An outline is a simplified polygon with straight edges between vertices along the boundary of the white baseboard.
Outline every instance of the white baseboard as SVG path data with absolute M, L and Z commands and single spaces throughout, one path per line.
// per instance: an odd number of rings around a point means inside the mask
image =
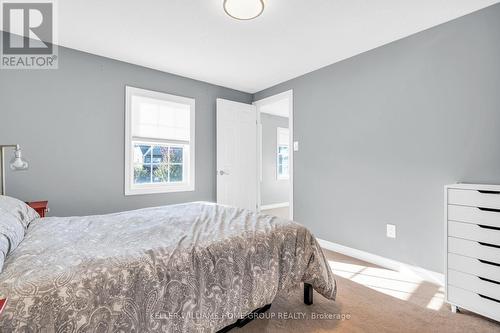
M 428 270 L 420 267 L 407 264 L 391 259 L 360 250 L 338 244 L 317 238 L 317 240 L 321 247 L 331 251 L 336 252 L 361 260 L 386 268 L 400 272 L 410 272 L 421 278 L 422 280 L 438 284 L 444 286 L 445 279 L 443 274 Z
M 265 210 L 272 209 L 280 208 L 289 207 L 289 202 L 282 202 L 284 203 L 280 203 L 265 205 L 261 205 L 261 210 Z

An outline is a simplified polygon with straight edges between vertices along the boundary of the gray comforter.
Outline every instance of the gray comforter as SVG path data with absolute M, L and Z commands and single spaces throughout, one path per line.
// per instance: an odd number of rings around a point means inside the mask
M 336 287 L 332 273 L 316 240 L 306 228 L 293 222 L 238 209 L 203 203 L 193 203 L 96 216 L 40 219 L 32 223 L 22 243 L 7 259 L 0 277 L 0 293 L 8 297 L 7 305 L 0 317 L 0 332 L 215 332 L 254 310 L 272 302 L 278 292 L 295 287 L 302 282 L 309 282 L 317 292 L 330 299 L 335 299 Z

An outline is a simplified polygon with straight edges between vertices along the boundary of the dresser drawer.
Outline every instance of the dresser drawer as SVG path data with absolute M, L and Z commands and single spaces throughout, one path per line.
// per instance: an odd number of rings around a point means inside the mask
M 481 192 L 477 190 L 448 189 L 448 203 L 450 204 L 467 206 L 480 207 L 495 209 L 500 209 L 500 192 Z
M 453 253 L 448 253 L 448 268 L 458 271 L 462 272 L 467 273 L 485 278 L 496 281 L 500 280 L 500 266 L 490 264 L 486 262 L 482 262 L 478 259 L 455 254 Z
M 484 298 L 480 296 L 476 293 L 449 285 L 447 291 L 447 297 L 449 302 L 456 305 L 460 306 L 466 309 L 480 314 L 491 318 L 496 320 L 500 320 L 500 302 L 498 302 Z
M 486 246 L 474 241 L 451 237 L 448 237 L 448 252 L 479 259 L 487 261 L 498 264 L 500 264 L 500 248 L 490 246 Z
M 448 221 L 448 235 L 452 237 L 461 238 L 481 242 L 487 243 L 488 244 L 500 246 L 500 228 L 496 229 L 491 229 L 491 227 L 482 227 L 476 224 L 464 223 L 465 222 Z
M 464 206 L 452 205 L 448 205 L 448 220 L 452 220 L 456 221 L 472 223 L 500 228 L 500 211 L 494 211 L 481 209 L 476 207 Z
M 455 271 L 450 269 L 448 272 L 448 284 L 457 287 L 474 292 L 481 295 L 500 301 L 500 281 L 489 280 L 485 280 L 477 276 L 461 272 Z

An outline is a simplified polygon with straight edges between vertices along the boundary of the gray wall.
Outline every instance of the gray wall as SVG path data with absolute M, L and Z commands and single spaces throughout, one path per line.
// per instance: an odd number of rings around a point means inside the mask
M 443 273 L 443 185 L 458 181 L 471 182 L 500 183 L 500 4 L 491 7 L 308 74 L 258 93 L 253 98 L 257 100 L 290 89 L 294 91 L 294 136 L 300 143 L 300 151 L 295 153 L 294 204 L 295 219 L 308 227 L 320 238 L 430 269 Z M 397 224 L 397 239 L 388 239 L 385 235 L 385 223 Z
M 0 70 L 0 143 L 17 143 L 22 145 L 26 157 L 31 163 L 30 170 L 25 172 L 7 173 L 7 194 L 26 200 L 49 200 L 52 216 L 81 215 L 102 213 L 195 200 L 215 201 L 216 197 L 215 116 L 216 98 L 220 97 L 248 103 L 252 101 L 252 95 L 169 74 L 65 48 L 59 48 L 59 70 Z M 192 192 L 135 196 L 124 197 L 124 143 L 125 85 L 160 91 L 196 99 L 196 190 Z
M 261 115 L 262 131 L 262 171 L 261 194 L 261 204 L 266 205 L 289 202 L 289 180 L 277 180 L 277 127 L 286 128 L 290 127 L 288 118 L 262 113 Z

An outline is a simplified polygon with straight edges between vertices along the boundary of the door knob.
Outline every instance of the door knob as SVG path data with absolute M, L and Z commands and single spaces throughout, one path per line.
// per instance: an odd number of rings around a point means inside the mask
M 226 175 L 229 175 L 229 173 L 223 170 L 221 170 L 217 173 L 221 176 Z

